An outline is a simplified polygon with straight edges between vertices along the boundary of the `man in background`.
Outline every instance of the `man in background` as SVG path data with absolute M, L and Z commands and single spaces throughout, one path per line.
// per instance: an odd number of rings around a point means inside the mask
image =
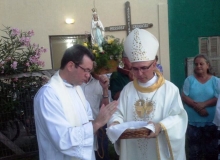
M 121 68 L 118 67 L 116 72 L 114 72 L 111 74 L 110 81 L 110 87 L 111 95 L 113 100 L 117 100 L 119 97 L 121 91 L 125 85 L 129 83 L 129 82 L 133 80 L 133 75 L 131 71 L 131 64 L 125 52 L 123 50 L 122 58 L 122 62 L 123 64 Z
M 84 83 L 81 86 L 86 98 L 86 99 L 90 104 L 92 111 L 94 120 L 98 115 L 99 111 L 102 104 L 106 105 L 109 104 L 109 97 L 108 93 L 109 81 L 108 77 L 105 75 L 98 75 L 94 73 L 92 73 L 88 80 Z M 99 129 L 95 135 L 94 142 L 94 147 L 96 160 L 109 160 L 108 147 L 108 138 L 106 134 L 106 125 L 105 125 Z

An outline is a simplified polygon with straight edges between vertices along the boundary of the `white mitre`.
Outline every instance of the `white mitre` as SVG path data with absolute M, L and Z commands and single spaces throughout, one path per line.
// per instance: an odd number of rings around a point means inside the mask
M 136 28 L 128 35 L 124 43 L 124 50 L 130 62 L 148 61 L 153 60 L 154 60 L 158 50 L 159 46 L 159 44 L 157 38 L 149 32 L 143 29 L 140 29 Z

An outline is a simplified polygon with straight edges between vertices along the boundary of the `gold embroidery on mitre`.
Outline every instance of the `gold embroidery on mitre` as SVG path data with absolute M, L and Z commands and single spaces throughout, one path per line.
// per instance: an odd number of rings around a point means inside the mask
M 153 110 L 154 106 L 153 102 L 144 100 L 143 99 L 139 99 L 141 100 L 136 101 L 135 105 L 135 109 L 137 114 L 140 118 L 144 118 L 144 117 L 149 115 Z
M 149 59 L 146 55 L 146 53 L 144 49 L 143 50 L 143 46 L 142 44 L 139 36 L 139 32 L 138 30 L 134 30 L 134 35 L 133 46 L 132 53 L 133 57 L 133 61 L 148 61 Z

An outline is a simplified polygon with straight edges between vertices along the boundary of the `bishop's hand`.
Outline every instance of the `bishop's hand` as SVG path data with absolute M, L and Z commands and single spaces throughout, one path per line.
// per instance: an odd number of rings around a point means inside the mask
M 154 125 L 155 129 L 155 133 L 151 131 L 149 135 L 145 137 L 148 138 L 156 138 L 161 131 L 162 129 L 160 123 L 148 122 L 151 123 Z

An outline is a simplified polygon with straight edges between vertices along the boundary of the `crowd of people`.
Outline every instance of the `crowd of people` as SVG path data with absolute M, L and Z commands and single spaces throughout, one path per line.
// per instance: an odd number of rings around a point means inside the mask
M 180 93 L 178 88 L 171 82 L 164 78 L 162 66 L 158 64 L 158 58 L 157 54 L 159 46 L 159 42 L 155 36 L 146 30 L 136 28 L 125 38 L 122 60 L 124 65 L 117 68 L 117 71 L 112 73 L 110 79 L 105 75 L 96 75 L 93 71 L 94 56 L 88 49 L 80 45 L 75 45 L 67 49 L 62 57 L 60 69 L 54 75 L 47 84 L 42 87 L 35 96 L 34 101 L 34 112 L 39 150 L 40 160 L 70 160 L 74 159 L 91 160 L 109 160 L 108 145 L 109 141 L 105 129 L 129 122 L 136 121 L 142 121 L 147 122 L 153 126 L 153 130 L 143 138 L 131 139 L 118 139 L 114 145 L 120 160 L 140 160 L 144 159 L 157 160 L 183 160 L 187 159 L 192 160 L 218 160 L 218 128 L 220 125 L 220 101 L 219 94 L 220 90 L 219 79 L 212 74 L 211 69 L 211 65 L 207 57 L 201 54 L 197 55 L 194 59 L 194 74 L 186 78 Z M 111 98 L 109 94 L 109 89 L 111 92 Z M 147 130 L 143 125 L 143 129 Z

